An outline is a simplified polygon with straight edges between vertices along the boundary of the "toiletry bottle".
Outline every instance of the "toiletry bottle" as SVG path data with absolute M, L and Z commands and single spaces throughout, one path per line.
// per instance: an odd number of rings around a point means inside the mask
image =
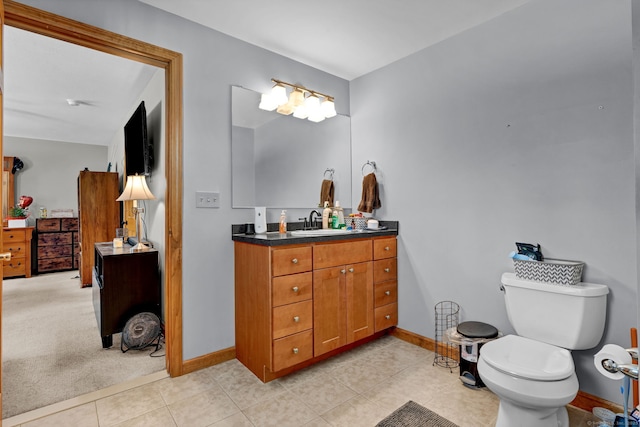
M 329 207 L 329 202 L 325 200 L 324 205 L 324 209 L 322 215 L 322 228 L 325 229 L 331 228 L 329 223 L 331 215 L 331 210 Z
M 337 209 L 338 215 L 338 227 L 336 228 L 346 228 L 346 226 L 344 216 L 344 211 L 342 207 L 340 207 L 340 202 L 336 200 L 335 207 L 336 211 Z
M 331 228 L 334 229 L 338 229 L 339 227 L 339 222 L 338 224 L 339 219 L 338 217 L 338 213 L 337 209 L 334 208 L 331 219 Z
M 282 210 L 280 217 L 279 228 L 279 233 L 282 234 L 286 234 L 287 230 L 286 215 L 286 210 Z

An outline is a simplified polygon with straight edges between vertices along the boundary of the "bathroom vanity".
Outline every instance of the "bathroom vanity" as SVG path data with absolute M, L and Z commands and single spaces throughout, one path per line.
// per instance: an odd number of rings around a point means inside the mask
M 277 232 L 253 236 L 233 234 L 235 258 L 235 305 L 236 357 L 260 379 L 266 382 L 289 373 L 373 339 L 397 324 L 397 224 L 395 229 L 319 237 L 303 237 L 281 236 Z

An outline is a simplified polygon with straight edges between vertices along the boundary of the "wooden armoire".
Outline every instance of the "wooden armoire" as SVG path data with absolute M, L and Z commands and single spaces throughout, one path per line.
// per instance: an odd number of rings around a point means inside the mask
M 79 229 L 80 257 L 79 269 L 82 288 L 92 285 L 92 272 L 94 265 L 94 246 L 96 242 L 111 242 L 115 238 L 116 228 L 120 228 L 120 202 L 115 201 L 119 196 L 118 172 L 96 172 L 85 170 L 80 172 L 78 179 L 78 207 Z

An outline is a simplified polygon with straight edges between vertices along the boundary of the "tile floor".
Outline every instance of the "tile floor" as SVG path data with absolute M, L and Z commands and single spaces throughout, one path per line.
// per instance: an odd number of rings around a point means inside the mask
M 390 336 L 385 336 L 375 341 L 278 380 L 263 384 L 236 359 L 177 378 L 164 378 L 31 421 L 19 425 L 24 427 L 61 426 L 103 427 L 108 426 L 214 426 L 218 427 L 299 426 L 317 427 L 324 426 L 373 426 L 410 399 L 464 427 L 494 426 L 499 400 L 487 389 L 468 389 L 459 381 L 457 372 L 450 373 L 449 369 L 432 365 L 434 353 Z M 571 426 L 596 426 L 590 413 L 569 407 Z

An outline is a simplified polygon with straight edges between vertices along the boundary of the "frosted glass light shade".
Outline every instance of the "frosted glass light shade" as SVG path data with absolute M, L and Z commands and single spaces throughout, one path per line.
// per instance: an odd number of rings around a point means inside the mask
M 146 180 L 144 175 L 129 175 L 127 179 L 125 187 L 122 193 L 115 201 L 140 200 L 152 200 L 157 199 L 151 192 L 147 185 Z
M 285 104 L 288 102 L 288 98 L 286 92 L 286 88 L 280 84 L 276 84 L 272 89 L 270 94 L 272 99 L 276 104 L 278 106 Z
M 333 100 L 329 98 L 327 98 L 322 102 L 320 107 L 323 114 L 326 118 L 330 118 L 336 116 L 336 114 L 335 105 Z
M 291 103 L 290 104 L 289 102 L 282 105 L 278 106 L 276 111 L 281 114 L 286 115 L 288 115 L 294 112 L 294 108 Z
M 293 114 L 294 117 L 301 119 L 306 119 L 308 116 L 308 111 L 305 105 L 303 104 L 296 108 Z
M 277 104 L 276 103 L 273 99 L 270 94 L 262 94 L 261 96 L 261 100 L 259 106 L 260 109 L 268 111 L 272 111 L 276 109 L 277 108 Z
M 296 89 L 292 91 L 289 97 L 289 104 L 290 104 L 295 108 L 299 107 L 301 105 L 305 102 L 304 92 L 301 90 L 296 88 Z

